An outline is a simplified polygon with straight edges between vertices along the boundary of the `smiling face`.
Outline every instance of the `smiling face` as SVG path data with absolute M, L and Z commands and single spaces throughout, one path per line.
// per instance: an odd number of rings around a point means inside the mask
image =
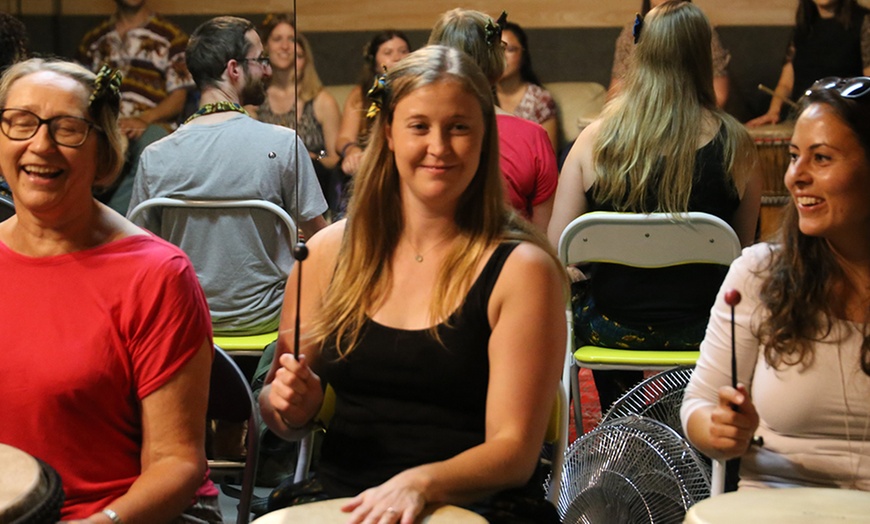
M 268 37 L 266 44 L 266 48 L 273 68 L 277 70 L 284 70 L 289 69 L 293 66 L 295 42 L 295 31 L 289 23 L 282 22 L 276 25 Z
M 785 183 L 794 200 L 798 213 L 800 231 L 806 235 L 825 238 L 836 245 L 842 242 L 850 243 L 856 241 L 866 242 L 870 235 L 870 168 L 867 156 L 854 132 L 827 104 L 815 103 L 802 112 L 796 123 L 790 147 L 791 162 L 785 176 Z
M 0 170 L 4 175 L 15 197 L 16 206 L 35 214 L 54 213 L 73 213 L 93 205 L 92 188 L 97 171 L 98 141 L 98 131 L 91 129 L 85 142 L 77 148 L 57 145 L 50 137 L 47 125 L 41 125 L 33 137 L 25 140 L 11 140 L 0 132 Z M 91 119 L 86 108 L 89 94 L 83 85 L 69 77 L 50 71 L 42 71 L 24 76 L 13 83 L 8 92 L 5 108 L 23 109 L 32 112 L 44 120 L 63 115 Z
M 384 68 L 390 69 L 393 65 L 410 52 L 408 45 L 402 38 L 395 37 L 383 43 L 379 46 L 375 56 L 375 61 L 378 75 L 382 72 Z
M 403 202 L 421 201 L 431 206 L 454 206 L 471 182 L 478 170 L 485 131 L 483 112 L 477 98 L 462 87 L 456 80 L 441 80 L 414 90 L 397 103 L 391 124 L 387 126 L 386 133 L 389 148 L 394 154 L 399 176 Z

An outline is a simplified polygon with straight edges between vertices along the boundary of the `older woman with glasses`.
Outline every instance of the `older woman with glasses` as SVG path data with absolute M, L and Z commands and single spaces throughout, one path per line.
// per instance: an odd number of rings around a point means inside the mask
M 180 250 L 147 233 L 92 197 L 94 187 L 110 184 L 123 166 L 126 142 L 118 126 L 120 76 L 105 70 L 97 76 L 75 64 L 33 59 L 9 67 L 0 83 L 0 166 L 15 196 L 16 214 L 0 224 L 0 274 L 5 275 L 0 311 L 3 364 L 0 368 L 0 440 L 45 461 L 61 474 L 66 500 L 61 514 L 64 522 L 221 522 L 216 490 L 207 478 L 204 451 L 205 414 L 212 355 L 210 321 L 204 297 L 188 259 Z
M 779 245 L 758 244 L 748 249 L 733 264 L 715 303 L 697 367 L 686 393 L 682 411 L 683 424 L 691 441 L 705 454 L 722 459 L 741 457 L 740 488 L 810 486 L 870 490 L 870 287 L 870 136 L 870 77 L 828 79 L 816 83 L 803 97 L 790 147 L 791 162 L 784 180 L 794 202 L 787 211 Z M 732 289 L 743 296 L 734 313 L 734 350 L 732 346 L 731 311 L 724 298 Z M 737 388 L 730 387 L 732 350 L 736 352 Z M 754 436 L 763 437 L 763 446 L 751 445 Z

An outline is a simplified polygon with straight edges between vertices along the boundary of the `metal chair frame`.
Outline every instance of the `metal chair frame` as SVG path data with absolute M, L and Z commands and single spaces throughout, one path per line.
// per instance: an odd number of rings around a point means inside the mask
M 576 218 L 563 230 L 558 247 L 559 259 L 566 265 L 595 262 L 614 263 L 643 268 L 659 268 L 687 264 L 704 263 L 728 266 L 740 254 L 741 246 L 737 235 L 725 221 L 708 213 L 694 212 L 680 214 L 660 213 L 643 214 L 604 212 L 591 212 Z M 624 350 L 592 346 L 574 347 L 574 324 L 573 311 L 569 300 L 566 310 L 568 337 L 563 384 L 570 384 L 569 399 L 574 401 L 575 424 L 578 434 L 582 434 L 582 417 L 578 378 L 579 367 L 594 369 L 661 370 L 683 365 L 695 365 L 699 351 L 650 351 Z
M 138 204 L 128 214 L 128 218 L 135 223 L 144 223 L 148 211 L 167 207 L 193 209 L 261 209 L 273 213 L 286 227 L 288 244 L 292 246 L 295 240 L 297 230 L 295 222 L 283 208 L 269 201 L 253 199 L 231 200 L 192 200 L 163 197 L 159 197 L 146 200 Z M 252 335 L 219 335 L 214 337 L 215 344 L 237 356 L 250 356 L 259 357 L 262 353 L 264 347 L 277 339 L 278 333 L 274 332 Z
M 247 524 L 250 520 L 250 512 L 256 474 L 259 445 L 258 429 L 260 425 L 259 410 L 247 379 L 233 359 L 219 347 L 215 346 L 209 393 L 207 419 L 239 423 L 248 422 L 248 428 L 245 439 L 246 458 L 244 462 L 225 460 L 209 460 L 209 467 L 212 472 L 242 470 L 242 477 L 236 524 Z

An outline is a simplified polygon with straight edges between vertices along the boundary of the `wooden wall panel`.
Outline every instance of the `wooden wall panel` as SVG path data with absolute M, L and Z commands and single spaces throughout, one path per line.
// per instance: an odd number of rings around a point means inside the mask
M 387 27 L 400 27 L 406 29 L 429 29 L 440 13 L 457 6 L 456 0 L 428 0 L 420 2 L 413 0 L 296 0 L 301 23 L 309 31 L 365 31 Z M 641 5 L 639 0 L 477 0 L 463 5 L 497 15 L 502 8 L 508 11 L 511 19 L 531 28 L 604 27 L 617 27 L 623 25 Z M 741 26 L 763 25 L 788 25 L 792 23 L 797 0 L 696 0 L 716 25 Z M 293 2 L 286 0 L 250 0 L 242 4 L 237 0 L 148 0 L 151 7 L 157 11 L 169 15 L 214 15 L 239 12 L 258 13 L 288 10 Z M 52 14 L 53 5 L 59 5 L 63 15 L 99 15 L 111 12 L 114 8 L 114 0 L 0 0 L 0 8 L 5 7 L 7 11 L 14 12 L 21 6 L 21 14 Z

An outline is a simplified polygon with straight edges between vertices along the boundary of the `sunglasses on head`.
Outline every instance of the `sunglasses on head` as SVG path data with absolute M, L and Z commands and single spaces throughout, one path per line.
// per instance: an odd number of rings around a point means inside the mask
M 870 77 L 862 76 L 850 78 L 828 77 L 815 81 L 805 94 L 808 95 L 813 91 L 826 90 L 835 90 L 841 97 L 851 99 L 859 99 L 870 93 Z

